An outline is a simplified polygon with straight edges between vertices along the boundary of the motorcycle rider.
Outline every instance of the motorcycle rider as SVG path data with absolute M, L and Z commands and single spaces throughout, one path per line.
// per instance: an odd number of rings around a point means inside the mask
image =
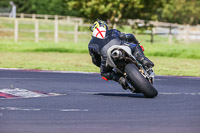
M 101 76 L 106 80 L 113 80 L 120 83 L 124 89 L 127 89 L 127 85 L 124 77 L 121 77 L 123 76 L 112 71 L 112 68 L 108 66 L 106 66 L 107 54 L 107 50 L 113 45 L 125 45 L 130 47 L 134 56 L 136 57 L 137 61 L 143 65 L 145 67 L 149 68 L 154 66 L 153 62 L 151 61 L 146 57 L 145 56 L 142 49 L 139 44 L 139 43 L 133 34 L 127 34 L 123 33 L 116 29 L 108 29 L 108 27 L 105 21 L 99 20 L 97 20 L 93 25 L 91 28 L 92 34 L 92 38 L 89 43 L 88 46 L 89 52 L 92 59 L 93 64 L 94 64 L 98 67 L 100 67 Z

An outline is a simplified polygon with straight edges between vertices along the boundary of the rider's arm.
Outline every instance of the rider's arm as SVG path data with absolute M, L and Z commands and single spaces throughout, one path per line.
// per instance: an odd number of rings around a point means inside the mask
M 120 39 L 125 41 L 132 42 L 136 44 L 139 44 L 138 40 L 137 40 L 133 34 L 127 34 L 120 32 Z
M 99 67 L 100 67 L 101 63 L 101 57 L 98 53 L 96 47 L 92 45 L 89 45 L 88 49 L 89 47 L 89 53 L 92 58 L 92 60 L 93 64 L 94 64 Z

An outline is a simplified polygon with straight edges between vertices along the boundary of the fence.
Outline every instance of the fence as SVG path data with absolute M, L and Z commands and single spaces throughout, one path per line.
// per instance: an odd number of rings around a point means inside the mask
M 134 20 L 128 19 L 129 26 L 130 25 L 134 25 L 136 24 L 141 27 L 145 25 L 145 26 L 152 27 L 151 31 L 147 31 L 147 33 L 151 35 L 151 42 L 153 42 L 153 36 L 156 35 L 167 35 L 168 37 L 168 43 L 171 44 L 172 42 L 172 38 L 174 37 L 178 40 L 186 42 L 186 43 L 190 41 L 200 41 L 200 25 L 193 26 L 189 25 L 182 25 L 171 23 L 162 22 L 154 21 L 148 21 L 147 25 L 146 22 L 144 20 L 140 20 L 138 19 Z
M 41 40 L 50 40 L 51 42 L 53 39 L 56 44 L 60 41 L 69 41 L 73 40 L 76 44 L 78 42 L 79 36 L 80 35 L 81 36 L 90 34 L 89 28 L 90 24 L 80 24 L 80 22 L 71 22 L 60 20 L 55 19 L 57 20 L 29 19 L 23 19 L 15 18 L 17 19 L 7 18 L 0 18 L 0 26 L 3 25 L 3 28 L 0 27 L 0 32 L 5 32 L 1 34 L 0 35 L 1 38 L 6 38 L 10 39 L 14 37 L 14 41 L 16 41 L 16 43 L 19 39 L 28 40 L 33 40 L 33 37 L 36 43 L 40 41 Z M 34 33 L 32 34 L 28 36 L 29 33 Z M 81 28 L 86 30 L 80 30 Z
M 67 22 L 75 22 L 81 24 L 83 23 L 83 19 L 81 18 L 69 16 L 54 15 L 40 14 L 29 14 L 19 13 L 15 15 L 17 16 L 15 17 L 23 19 L 24 18 L 40 19 L 49 20 L 65 20 Z M 11 13 L 0 13 L 0 17 L 9 17 L 9 14 Z
M 0 38 L 7 38 L 11 39 L 12 38 L 16 41 L 23 39 L 26 40 L 33 40 L 37 42 L 44 40 L 48 40 L 53 41 L 57 43 L 61 41 L 69 41 L 73 40 L 76 44 L 80 40 L 82 41 L 81 37 L 85 38 L 85 42 L 89 40 L 90 34 L 89 27 L 92 25 L 83 23 L 83 18 L 78 18 L 67 16 L 48 15 L 34 14 L 17 14 L 17 18 L 13 19 L 4 17 L 0 17 Z M 140 27 L 146 26 L 151 27 L 151 30 L 147 30 L 142 34 L 147 34 L 151 36 L 151 41 L 153 44 L 155 35 L 159 35 L 164 36 L 168 38 L 168 42 L 170 45 L 173 41 L 173 38 L 176 38 L 177 40 L 181 40 L 185 42 L 194 41 L 200 41 L 200 26 L 181 25 L 170 23 L 166 23 L 154 21 L 149 21 L 147 26 L 145 20 L 134 20 L 128 19 L 126 24 L 130 27 L 136 24 Z M 3 15 L 1 12 L 0 16 L 5 16 L 9 14 L 4 13 Z

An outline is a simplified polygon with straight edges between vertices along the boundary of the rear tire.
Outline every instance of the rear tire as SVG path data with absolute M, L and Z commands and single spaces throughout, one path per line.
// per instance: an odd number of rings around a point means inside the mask
M 135 64 L 127 64 L 125 68 L 125 71 L 128 77 L 128 78 L 135 89 L 141 91 L 139 92 L 143 93 L 146 98 L 152 98 L 158 95 L 158 93 L 156 89 L 152 86 L 148 80 L 144 78 L 144 77 L 139 71 Z

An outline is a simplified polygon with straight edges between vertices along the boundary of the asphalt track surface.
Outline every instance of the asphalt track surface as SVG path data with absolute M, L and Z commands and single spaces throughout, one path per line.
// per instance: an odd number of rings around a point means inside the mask
M 111 81 L 107 82 L 101 79 L 99 74 L 76 73 L 42 72 L 37 72 L 10 70 L 0 70 L 0 89 L 11 88 L 20 88 L 32 91 L 40 91 L 48 93 L 58 93 L 63 95 L 54 96 L 31 98 L 0 99 L 0 133 L 82 133 L 200 133 L 200 77 L 187 77 L 165 76 L 156 76 L 155 85 L 160 94 L 155 98 L 151 99 L 144 98 L 142 95 L 134 94 L 128 91 L 123 90 L 117 83 Z

